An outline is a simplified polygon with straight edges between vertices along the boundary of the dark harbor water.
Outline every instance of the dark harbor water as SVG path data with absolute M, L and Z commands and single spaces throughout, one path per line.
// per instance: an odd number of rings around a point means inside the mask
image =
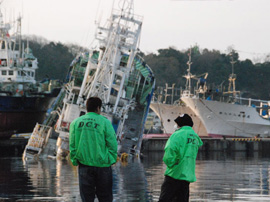
M 266 201 L 270 201 L 270 185 L 269 181 L 270 171 L 269 157 L 263 157 L 257 153 L 248 154 L 244 152 L 225 154 L 221 152 L 217 152 L 206 154 L 201 152 L 198 156 L 197 163 L 197 182 L 191 184 L 190 201 L 220 201 L 224 202 L 231 201 L 248 201 L 253 202 Z M 80 200 L 76 167 L 71 166 L 70 161 L 53 160 L 49 159 L 35 162 L 24 162 L 20 156 L 1 155 L 0 160 L 0 198 L 27 199 L 33 199 L 37 200 L 44 199 L 48 201 L 56 201 L 79 202 Z M 146 153 L 144 157 L 140 159 L 129 159 L 128 163 L 118 163 L 113 166 L 114 182 L 113 187 L 114 201 L 133 202 L 138 201 L 142 202 L 147 201 L 157 201 L 159 196 L 161 185 L 163 181 L 163 174 L 166 167 L 162 161 L 163 153 L 155 152 L 157 153 Z

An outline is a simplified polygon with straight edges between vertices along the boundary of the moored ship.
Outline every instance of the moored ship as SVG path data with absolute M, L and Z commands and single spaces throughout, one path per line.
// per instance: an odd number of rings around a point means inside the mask
M 270 102 L 268 101 L 241 97 L 240 91 L 236 91 L 235 83 L 236 75 L 234 72 L 234 67 L 235 61 L 231 60 L 232 68 L 232 74 L 229 75 L 229 84 L 228 91 L 223 92 L 217 89 L 215 92 L 208 93 L 206 85 L 204 85 L 196 88 L 195 92 L 191 92 L 191 88 L 185 90 L 180 98 L 187 106 L 191 108 L 194 112 L 202 121 L 206 128 L 208 135 L 214 137 L 270 137 L 270 123 L 269 116 Z M 190 74 L 190 67 L 188 73 L 185 77 L 190 82 L 194 75 Z
M 47 108 L 48 108 L 58 94 L 60 88 L 53 88 L 54 83 L 58 85 L 57 81 L 53 81 L 47 80 L 39 84 L 35 79 L 35 72 L 38 67 L 38 63 L 37 58 L 35 58 L 31 50 L 28 46 L 24 49 L 24 45 L 21 41 L 21 16 L 17 20 L 17 29 L 14 33 L 10 33 L 11 28 L 11 24 L 7 23 L 4 23 L 2 14 L 0 11 L 0 139 L 9 139 L 14 133 L 30 133 L 37 122 L 42 122 L 46 115 Z

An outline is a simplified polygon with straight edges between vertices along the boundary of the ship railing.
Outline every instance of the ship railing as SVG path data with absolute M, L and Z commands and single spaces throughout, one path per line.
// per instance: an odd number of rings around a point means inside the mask
M 234 98 L 240 101 L 247 101 L 248 105 L 247 103 L 248 106 L 252 106 L 257 108 L 261 108 L 263 104 L 265 104 L 269 106 L 270 106 L 270 100 L 262 100 L 258 99 L 246 98 L 235 96 L 234 97 L 232 96 L 229 97 Z M 253 103 L 257 103 L 259 104 L 254 106 Z
M 167 83 L 165 87 L 166 88 L 158 86 L 155 91 L 152 98 L 152 102 L 157 103 L 170 104 L 174 104 L 178 103 L 180 98 L 182 94 L 182 88 L 175 88 L 175 87 L 174 83 L 170 88 Z
M 143 16 L 137 15 L 133 13 L 131 14 L 132 13 L 122 12 L 122 11 L 117 9 L 113 9 L 113 16 L 112 14 L 113 19 L 121 17 L 121 18 L 126 20 L 127 21 L 131 21 L 129 22 L 140 24 L 143 20 Z M 126 17 L 122 17 L 125 16 L 131 16 L 132 14 L 132 17 L 128 18 Z
M 28 143 L 25 148 L 23 156 L 25 158 L 38 158 L 40 154 L 45 147 L 51 134 L 52 134 L 52 127 L 44 125 L 39 124 L 37 123 L 28 141 Z

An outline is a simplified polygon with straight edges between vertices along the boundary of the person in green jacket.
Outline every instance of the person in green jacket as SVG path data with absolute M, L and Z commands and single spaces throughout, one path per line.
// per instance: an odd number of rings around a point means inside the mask
M 197 153 L 199 148 L 203 145 L 203 143 L 199 136 L 196 134 L 192 128 L 193 124 L 192 118 L 187 114 L 182 114 L 184 115 L 179 116 L 174 120 L 177 124 L 177 128 L 175 132 L 171 135 L 167 142 L 165 146 L 165 151 L 164 155 L 163 160 L 167 167 L 165 173 L 165 178 L 163 183 L 161 187 L 161 191 L 160 195 L 159 202 L 168 202 L 172 201 L 183 202 L 189 202 L 189 184 L 196 181 L 195 170 Z
M 101 99 L 97 97 L 90 97 L 86 103 L 87 114 L 84 115 L 74 120 L 70 126 L 70 136 L 69 140 L 70 152 L 70 158 L 73 165 L 78 167 L 80 194 L 83 202 L 93 202 L 96 195 L 100 202 L 110 202 L 113 200 L 112 187 L 112 172 L 111 165 L 117 162 L 117 141 L 115 132 L 111 123 L 108 119 L 101 115 L 100 116 L 102 103 Z

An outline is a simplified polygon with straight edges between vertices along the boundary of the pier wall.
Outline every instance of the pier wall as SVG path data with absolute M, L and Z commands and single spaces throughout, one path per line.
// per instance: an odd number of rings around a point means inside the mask
M 229 152 L 240 151 L 251 152 L 255 151 L 266 152 L 270 152 L 270 138 L 236 138 L 220 139 L 206 138 L 202 138 L 204 145 L 198 150 L 203 151 L 224 151 Z M 164 151 L 164 148 L 168 138 L 144 138 L 142 144 L 142 152 L 145 151 Z
M 253 152 L 270 153 L 270 138 L 232 138 L 222 139 L 206 138 L 202 138 L 204 145 L 198 150 L 207 152 L 210 151 L 218 151 L 233 152 L 237 151 L 248 152 Z M 12 153 L 14 152 L 19 154 L 23 152 L 24 148 L 28 141 L 28 139 L 22 138 L 12 138 L 14 139 L 0 141 L 0 149 L 1 153 Z M 152 152 L 153 151 L 164 151 L 164 148 L 169 137 L 164 137 L 160 138 L 156 137 L 154 138 L 144 138 L 142 142 L 141 151 L 142 153 L 148 151 Z

